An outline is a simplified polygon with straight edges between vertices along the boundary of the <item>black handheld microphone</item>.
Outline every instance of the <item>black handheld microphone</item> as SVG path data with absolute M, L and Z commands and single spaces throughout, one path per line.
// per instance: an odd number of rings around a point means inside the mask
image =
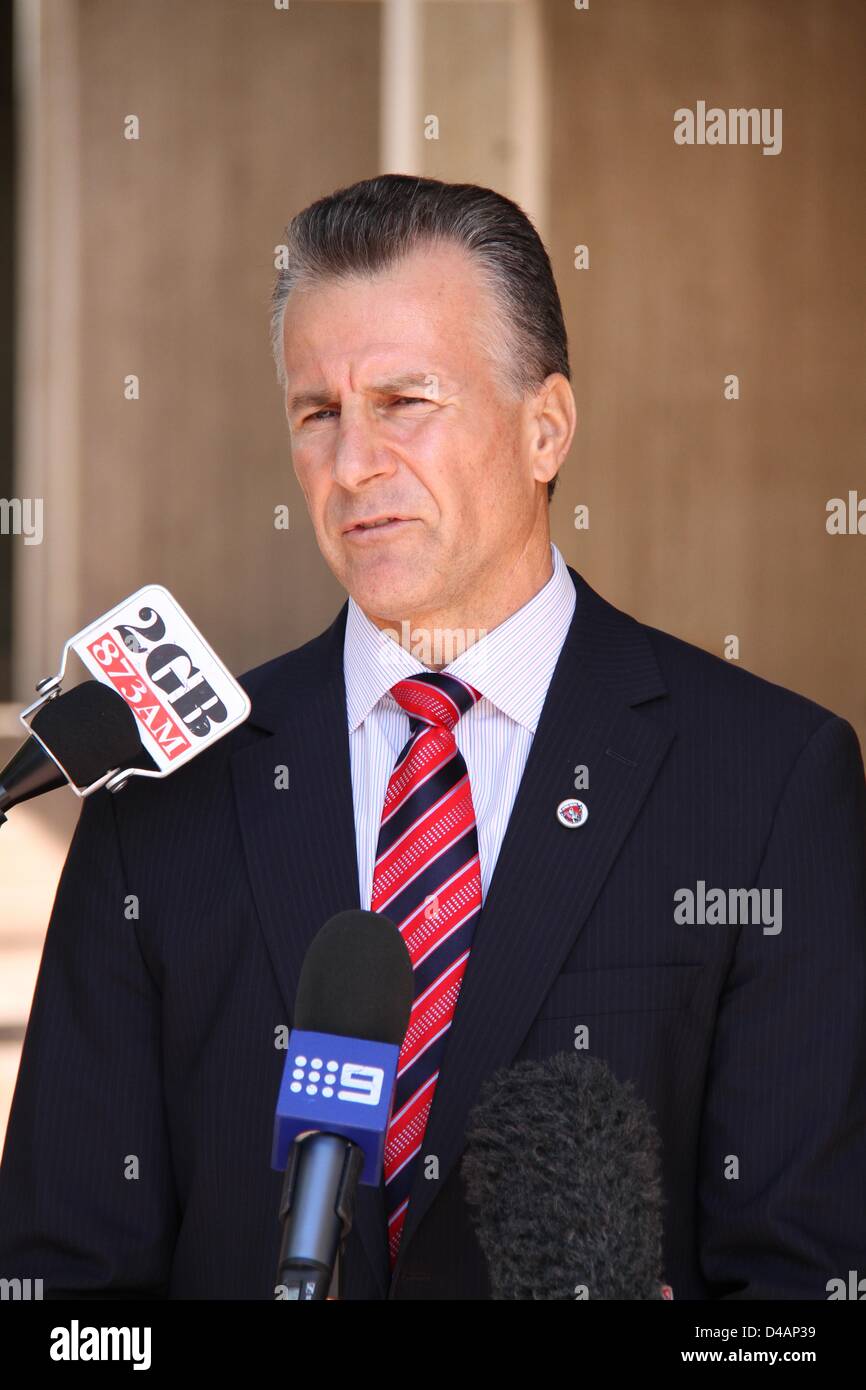
M 135 716 L 126 701 L 108 686 L 94 680 L 86 680 L 77 686 L 48 700 L 34 715 L 30 725 L 33 731 L 0 774 L 0 825 L 6 820 L 5 812 L 14 805 L 71 782 L 79 788 L 86 787 L 109 772 L 141 757 L 143 750 Z
M 333 1273 L 351 1225 L 358 1182 L 378 1186 L 400 1049 L 410 1017 L 414 988 L 412 964 L 406 945 L 394 924 L 381 914 L 355 909 L 335 915 L 322 927 L 307 950 L 297 991 L 295 1014 L 276 1112 L 272 1167 L 285 1170 L 280 1209 L 282 1237 L 277 1278 L 277 1297 L 299 1301 L 323 1301 L 333 1286 L 339 1297 L 339 1277 Z
M 557 1054 L 544 1061 L 524 1061 L 496 1073 L 484 1086 L 469 1119 L 462 1173 L 468 1202 L 480 1244 L 488 1264 L 492 1297 L 498 1300 L 652 1300 L 672 1298 L 669 1286 L 662 1284 L 662 1199 L 660 1173 L 660 1139 L 647 1105 L 599 1059 L 575 1052 Z

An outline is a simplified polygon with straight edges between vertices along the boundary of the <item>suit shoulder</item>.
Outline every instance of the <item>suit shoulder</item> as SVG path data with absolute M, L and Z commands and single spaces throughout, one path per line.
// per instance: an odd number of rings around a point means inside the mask
M 736 721 L 746 719 L 757 726 L 780 723 L 788 727 L 792 734 L 807 738 L 826 721 L 837 717 L 835 712 L 802 694 L 750 671 L 735 661 L 728 660 L 662 629 L 639 623 L 653 650 L 659 666 L 674 700 L 694 709 L 698 717 L 715 708 L 724 709 L 728 718 Z
M 612 603 L 594 589 L 583 576 L 569 568 L 584 610 L 592 644 L 593 669 L 638 696 L 649 714 L 666 723 L 673 712 L 676 727 L 718 743 L 752 745 L 770 732 L 773 743 L 779 742 L 790 749 L 807 741 L 818 728 L 829 722 L 850 725 L 844 717 L 799 692 L 768 679 L 664 629 L 648 624 Z M 627 682 L 622 674 L 627 667 L 640 672 L 640 681 Z M 667 698 L 656 701 L 657 694 Z
M 266 688 L 270 689 L 276 683 L 298 683 L 307 684 L 317 671 L 321 670 L 322 663 L 326 656 L 326 646 L 333 638 L 334 626 L 295 648 L 280 654 L 244 671 L 235 677 L 250 697 L 255 709 L 255 698 Z

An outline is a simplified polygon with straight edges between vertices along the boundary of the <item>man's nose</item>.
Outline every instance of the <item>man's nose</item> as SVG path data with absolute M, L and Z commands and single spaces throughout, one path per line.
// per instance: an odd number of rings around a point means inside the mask
M 393 472 L 394 463 L 376 427 L 376 421 L 362 411 L 343 410 L 339 418 L 333 467 L 333 475 L 336 482 L 347 488 L 356 487 L 371 477 Z

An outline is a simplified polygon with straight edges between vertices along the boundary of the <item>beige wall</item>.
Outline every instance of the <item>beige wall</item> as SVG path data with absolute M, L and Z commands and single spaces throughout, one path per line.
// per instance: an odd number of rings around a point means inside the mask
M 639 617 L 721 654 L 724 635 L 739 634 L 742 665 L 825 704 L 852 720 L 866 745 L 866 535 L 828 536 L 825 503 L 855 487 L 866 498 L 866 280 L 862 268 L 866 238 L 866 8 L 857 0 L 710 3 L 636 0 L 579 14 L 553 0 L 548 5 L 552 62 L 552 251 L 569 327 L 580 428 L 556 501 L 555 535 L 600 592 Z M 783 108 L 783 148 L 777 157 L 751 147 L 675 146 L 672 113 L 701 99 L 709 105 Z M 569 513 L 578 501 L 591 505 L 589 533 L 569 531 Z M 571 270 L 571 246 L 590 244 L 591 270 Z M 728 372 L 739 375 L 741 398 L 726 402 L 721 383 Z

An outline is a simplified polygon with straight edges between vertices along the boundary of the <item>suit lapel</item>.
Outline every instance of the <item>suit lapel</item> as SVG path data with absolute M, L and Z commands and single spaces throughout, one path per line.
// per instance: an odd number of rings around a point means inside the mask
M 425 1136 L 423 1153 L 438 1157 L 439 1181 L 425 1180 L 423 1163 L 417 1166 L 395 1277 L 399 1276 L 415 1231 L 462 1151 L 464 1126 L 484 1079 L 512 1061 L 584 923 L 667 751 L 673 734 L 632 707 L 666 692 L 648 638 L 638 623 L 609 604 L 569 567 L 577 592 L 575 613 L 552 679 L 474 939 Z M 262 929 L 289 1019 L 304 955 L 319 927 L 334 914 L 360 904 L 343 666 L 346 603 L 330 628 L 303 648 L 269 664 L 251 692 L 252 712 L 247 724 L 266 734 L 234 752 L 232 766 L 244 852 Z M 384 1295 L 389 1280 L 382 1185 L 359 1189 L 354 1225 Z M 589 767 L 589 789 L 579 794 L 590 810 L 586 825 L 570 831 L 555 818 L 558 803 L 573 794 L 576 765 Z M 274 781 L 281 766 L 288 770 L 289 788 L 278 791 Z

